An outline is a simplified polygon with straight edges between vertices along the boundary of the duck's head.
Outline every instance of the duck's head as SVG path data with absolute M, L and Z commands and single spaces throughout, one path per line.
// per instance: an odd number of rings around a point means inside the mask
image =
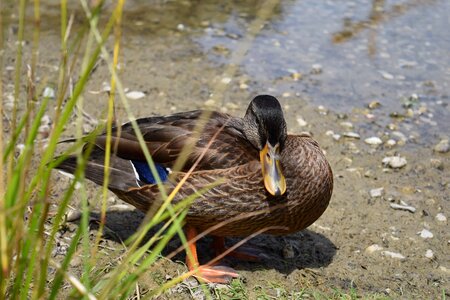
M 263 176 L 266 190 L 271 194 L 275 196 L 283 195 L 286 190 L 286 181 L 281 169 L 280 159 L 280 155 L 283 150 L 285 141 L 287 136 L 287 131 L 286 124 L 281 106 L 275 97 L 268 95 L 259 95 L 253 99 L 249 105 L 244 118 L 244 133 L 252 145 L 259 150 Z

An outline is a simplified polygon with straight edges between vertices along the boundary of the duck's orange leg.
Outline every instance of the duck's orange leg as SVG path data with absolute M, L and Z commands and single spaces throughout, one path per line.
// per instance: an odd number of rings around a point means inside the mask
M 252 261 L 256 262 L 261 261 L 261 259 L 259 255 L 261 251 L 255 248 L 247 247 L 243 247 L 232 251 L 225 256 L 231 256 L 241 260 Z M 213 247 L 216 253 L 216 256 L 218 256 L 225 252 L 227 249 L 227 247 L 225 247 L 225 237 L 215 236 L 213 238 Z
M 186 263 L 188 267 L 189 271 L 196 270 L 197 268 L 198 272 L 194 276 L 199 279 L 209 283 L 230 283 L 231 279 L 240 276 L 233 269 L 228 267 L 220 266 L 199 265 L 197 253 L 196 242 L 189 242 L 189 248 L 192 255 L 191 260 L 189 256 L 190 255 L 186 255 Z M 188 241 L 194 239 L 197 235 L 197 231 L 194 227 L 190 226 L 186 226 L 186 232 Z

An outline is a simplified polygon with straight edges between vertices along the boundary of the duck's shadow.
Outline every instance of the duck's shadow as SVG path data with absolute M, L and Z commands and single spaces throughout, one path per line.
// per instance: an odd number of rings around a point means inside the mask
M 231 258 L 227 258 L 222 262 L 238 270 L 274 269 L 285 274 L 289 274 L 294 270 L 306 268 L 317 268 L 326 266 L 330 264 L 336 252 L 337 247 L 327 238 L 321 234 L 307 229 L 297 233 L 284 236 L 261 235 L 252 239 L 245 244 L 263 251 L 264 253 L 262 260 L 258 262 L 251 262 L 243 261 Z M 108 211 L 106 217 L 106 229 L 104 238 L 118 242 L 127 240 L 137 230 L 144 218 L 144 214 L 137 210 L 125 211 Z M 214 258 L 214 252 L 210 245 L 211 239 L 207 237 L 201 239 L 197 244 L 200 263 L 207 263 L 210 259 Z M 171 240 L 161 254 L 166 256 L 178 248 L 181 244 L 178 238 L 175 237 Z M 238 238 L 227 238 L 227 245 L 230 246 L 242 240 Z M 185 255 L 183 250 L 172 259 L 175 260 L 184 261 Z M 143 241 L 145 243 L 156 231 L 151 229 Z M 99 215 L 93 212 L 91 216 L 95 219 Z

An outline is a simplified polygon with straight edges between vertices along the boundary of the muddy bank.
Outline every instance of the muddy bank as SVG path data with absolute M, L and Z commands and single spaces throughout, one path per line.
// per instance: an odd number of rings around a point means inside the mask
M 381 1 L 339 4 L 289 1 L 274 6 L 256 35 L 249 39 L 247 31 L 261 16 L 261 7 L 255 4 L 219 4 L 214 1 L 143 4 L 139 1 L 129 1 L 125 10 L 120 70 L 123 86 L 130 91 L 142 92 L 144 96 L 129 100 L 135 117 L 156 115 L 207 107 L 242 116 L 249 101 L 256 94 L 271 93 L 282 101 L 290 133 L 309 131 L 326 152 L 335 174 L 334 196 L 325 214 L 307 230 L 284 237 L 260 236 L 249 242 L 267 251 L 267 259 L 259 264 L 232 260 L 227 261 L 242 274 L 242 294 L 252 299 L 265 293 L 274 296 L 281 290 L 292 293 L 305 289 L 333 295 L 336 289 L 347 292 L 353 289 L 360 295 L 382 295 L 392 298 L 438 298 L 449 293 L 450 266 L 449 261 L 450 233 L 448 223 L 450 204 L 449 181 L 450 155 L 448 151 L 449 126 L 448 85 L 450 81 L 449 62 L 441 59 L 449 52 L 447 33 L 449 3 L 445 1 L 413 1 L 389 5 Z M 143 215 L 110 195 L 107 226 L 109 230 L 104 239 L 100 269 L 107 271 L 118 264 L 123 250 L 120 241 L 126 239 L 139 225 Z M 58 73 L 59 39 L 57 10 L 44 3 L 48 16 L 42 26 L 38 82 L 54 88 Z M 100 123 L 107 104 L 107 96 L 102 91 L 111 79 L 105 61 L 100 61 L 87 86 L 84 111 Z M 162 260 L 140 282 L 142 293 L 187 270 L 181 255 L 172 261 Z M 5 103 L 11 98 L 16 34 L 12 29 L 7 32 L 5 49 L 4 94 Z M 198 296 L 196 281 L 189 280 L 173 289 L 168 299 Z M 51 195 L 55 208 L 69 180 L 55 173 Z M 230 78 L 230 60 L 248 42 L 248 46 Z M 61 252 L 55 252 L 56 260 L 64 257 L 64 238 L 72 235 L 69 230 L 61 233 Z M 95 200 L 99 188 L 89 183 L 89 195 Z M 81 274 L 81 261 L 73 261 L 73 274 Z M 126 122 L 126 114 L 119 104 L 116 115 Z M 211 257 L 207 240 L 201 243 L 201 249 Z M 67 127 L 66 136 L 73 136 L 74 127 Z M 29 47 L 25 46 L 25 61 L 30 59 Z M 78 19 L 82 10 L 72 7 Z M 85 127 L 86 132 L 94 127 L 93 122 Z M 178 242 L 174 240 L 169 247 L 176 248 Z M 99 211 L 99 206 L 92 202 L 94 211 Z M 76 197 L 71 205 L 78 206 Z

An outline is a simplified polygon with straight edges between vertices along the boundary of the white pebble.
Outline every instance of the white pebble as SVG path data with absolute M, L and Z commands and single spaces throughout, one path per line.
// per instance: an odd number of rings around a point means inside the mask
M 55 90 L 53 88 L 49 87 L 45 87 L 43 92 L 42 95 L 45 98 L 53 98 L 51 99 L 55 98 Z
M 433 238 L 434 234 L 433 236 L 433 233 L 426 229 L 423 229 L 423 230 L 417 233 L 417 234 L 421 235 L 419 236 L 425 239 L 429 238 Z
M 403 157 L 396 156 L 392 156 L 390 157 L 384 157 L 382 161 L 383 165 L 388 166 L 395 169 L 404 167 L 407 163 L 406 159 Z
M 425 258 L 426 257 L 430 259 L 433 259 L 434 257 L 434 253 L 431 249 L 427 249 L 425 254 Z
M 340 125 L 345 128 L 350 129 L 354 127 L 352 123 L 347 121 L 343 121 L 345 122 L 341 122 Z
M 397 210 L 403 210 L 408 211 L 412 213 L 415 213 L 416 209 L 415 207 L 405 204 L 402 204 L 390 203 L 390 207 Z
M 383 247 L 382 247 L 377 244 L 372 244 L 374 245 L 369 246 L 365 249 L 365 253 L 371 254 L 375 252 L 375 251 L 379 251 L 383 249 Z
M 145 97 L 147 95 L 143 92 L 139 91 L 130 91 L 125 94 L 127 98 L 133 100 L 137 100 Z
M 347 132 L 343 133 L 344 136 L 349 138 L 360 139 L 360 135 L 358 133 L 352 132 Z
M 381 188 L 371 189 L 369 193 L 372 198 L 382 197 L 380 196 L 382 196 L 384 192 L 384 188 L 382 186 Z
M 244 90 L 249 88 L 249 86 L 245 83 L 241 83 L 239 87 L 241 87 L 239 88 Z
M 449 140 L 447 139 L 443 139 L 434 147 L 434 151 L 441 153 L 446 153 L 450 151 L 450 147 Z
M 391 147 L 395 146 L 396 145 L 396 141 L 394 139 L 390 139 L 386 141 L 386 146 Z
M 318 64 L 313 64 L 312 66 L 312 70 L 311 70 L 313 74 L 318 74 L 322 73 L 322 65 Z
M 369 137 L 364 140 L 365 143 L 371 145 L 379 145 L 383 142 L 382 141 L 379 137 Z
M 438 213 L 435 218 L 436 218 L 436 220 L 441 222 L 445 222 L 447 221 L 447 217 L 442 213 Z
M 379 72 L 382 76 L 385 79 L 390 80 L 394 79 L 394 76 L 391 74 L 385 71 L 379 71 Z
M 302 127 L 306 126 L 309 124 L 301 117 L 297 117 L 297 121 L 299 126 Z
M 404 257 L 402 254 L 395 252 L 387 251 L 383 251 L 382 254 L 389 257 L 397 259 L 405 259 L 405 255 Z
M 225 84 L 229 84 L 230 83 L 232 79 L 229 77 L 223 77 L 221 80 L 222 83 Z

